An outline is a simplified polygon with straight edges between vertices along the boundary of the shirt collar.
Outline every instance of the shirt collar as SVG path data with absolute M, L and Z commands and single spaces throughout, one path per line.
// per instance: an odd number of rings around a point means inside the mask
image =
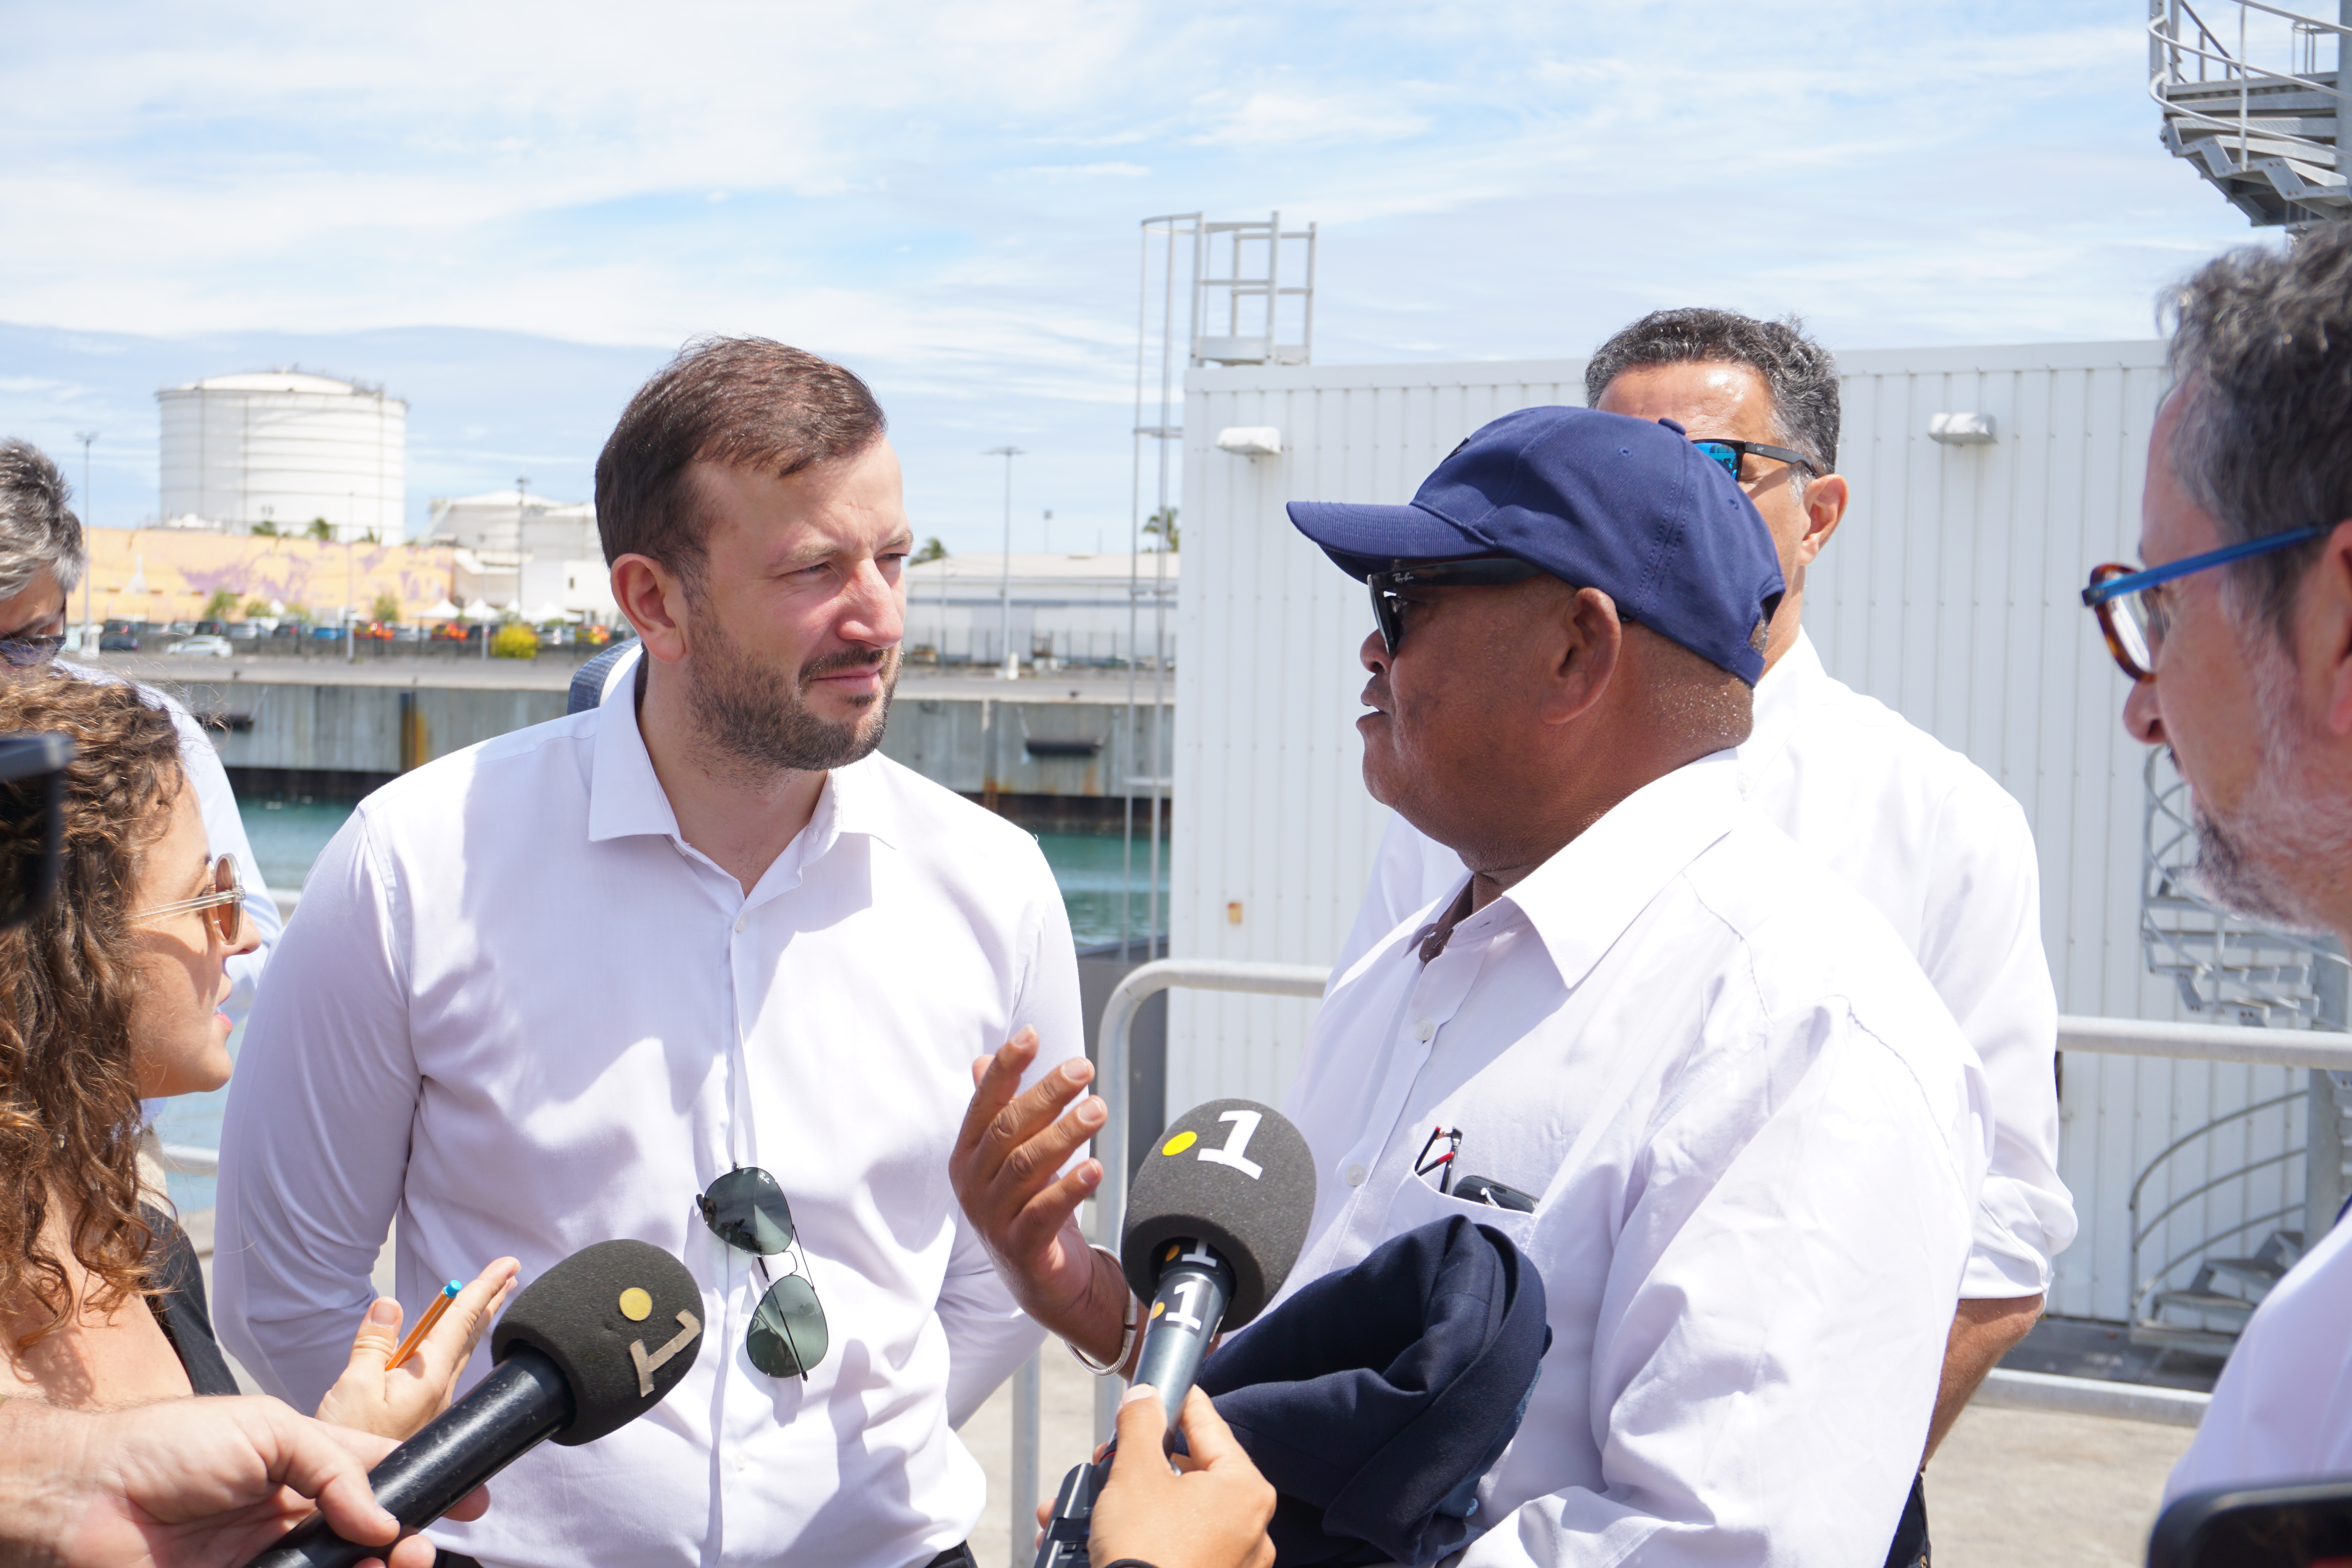
M 1635 791 L 1496 901 L 1515 905 L 1542 940 L 1565 985 L 1577 985 L 1665 884 L 1732 827 L 1743 808 L 1736 781 L 1736 753 L 1724 750 L 1685 765 Z M 1480 920 L 1475 914 L 1462 923 L 1466 929 Z
M 1794 735 L 1800 718 L 1830 678 L 1811 639 L 1801 630 L 1795 642 L 1759 680 L 1754 690 L 1751 735 L 1735 752 L 1741 774 L 1752 780 L 1785 749 Z
M 590 789 L 589 837 L 592 842 L 638 835 L 664 835 L 683 842 L 673 807 L 661 784 L 645 744 L 632 692 L 625 686 L 597 709 Z M 858 834 L 896 844 L 887 793 L 876 774 L 877 758 L 830 770 L 808 826 L 803 830 L 803 863 L 817 858 L 842 834 Z

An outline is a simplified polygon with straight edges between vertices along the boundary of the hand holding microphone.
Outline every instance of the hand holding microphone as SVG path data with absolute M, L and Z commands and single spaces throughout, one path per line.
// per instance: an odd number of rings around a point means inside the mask
M 618 1240 L 597 1244 L 568 1258 L 523 1291 L 492 1333 L 493 1371 L 472 1390 L 383 1460 L 368 1475 L 377 1502 L 411 1531 L 433 1521 L 515 1459 L 545 1439 L 573 1447 L 604 1436 L 658 1405 L 695 1362 L 701 1342 L 702 1297 L 690 1273 L 671 1255 L 643 1242 Z M 247 1564 L 247 1568 L 350 1568 L 383 1550 L 354 1544 L 336 1534 L 322 1516 L 314 1515 Z
M 1158 1477 L 1168 1468 L 1163 1444 L 1221 1328 L 1245 1326 L 1278 1293 L 1297 1259 L 1313 1214 L 1316 1185 L 1312 1155 L 1297 1130 L 1274 1110 L 1246 1100 L 1223 1100 L 1196 1107 L 1164 1131 L 1134 1178 L 1122 1232 L 1121 1264 L 1134 1293 L 1150 1302 L 1141 1334 L 1133 1393 L 1151 1392 L 1121 1410 L 1118 1449 L 1110 1458 L 1075 1468 L 1066 1477 L 1039 1544 L 1035 1568 L 1087 1568 L 1098 1501 L 1108 1500 L 1111 1519 L 1181 1517 L 1185 1506 L 1212 1502 L 1203 1485 L 1171 1493 Z M 1218 1489 L 1264 1483 L 1202 1398 L 1186 1430 L 1213 1432 L 1232 1452 L 1205 1468 L 1219 1477 Z M 1241 1540 L 1261 1541 L 1273 1505 L 1267 1487 L 1264 1510 L 1232 1515 L 1233 1501 L 1187 1532 L 1242 1531 Z M 1144 1454 L 1134 1449 L 1147 1418 L 1151 1434 Z M 1212 1553 L 1206 1560 L 1239 1564 L 1255 1560 Z M 1153 1475 L 1150 1482 L 1133 1480 L 1139 1463 Z M 1138 1544 L 1134 1554 L 1157 1563 L 1160 1556 Z

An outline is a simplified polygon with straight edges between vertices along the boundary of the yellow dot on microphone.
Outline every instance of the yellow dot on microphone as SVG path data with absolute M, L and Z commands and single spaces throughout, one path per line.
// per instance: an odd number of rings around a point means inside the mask
M 1175 1156 L 1192 1147 L 1197 1142 L 1197 1135 L 1194 1131 L 1188 1130 L 1178 1133 L 1167 1141 L 1160 1152 L 1165 1156 Z
M 1165 1302 L 1155 1302 L 1150 1315 L 1150 1319 L 1157 1320 L 1165 1312 Z
M 619 1296 L 618 1306 L 624 1316 L 632 1321 L 643 1321 L 650 1316 L 652 1310 L 652 1300 L 648 1292 L 641 1288 L 632 1287 L 624 1290 Z

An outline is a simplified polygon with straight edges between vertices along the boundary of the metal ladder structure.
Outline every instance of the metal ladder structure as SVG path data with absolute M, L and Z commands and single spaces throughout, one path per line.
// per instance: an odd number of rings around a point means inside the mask
M 2337 16 L 2333 21 L 2257 0 L 2205 0 L 2206 16 L 2184 0 L 2149 0 L 2149 92 L 2163 110 L 2162 139 L 2168 151 L 2189 162 L 2255 226 L 2295 228 L 2352 216 L 2339 132 L 2352 121 L 2352 75 L 2345 71 L 2347 38 L 2352 36 L 2352 0 L 2336 0 Z
M 2177 1139 L 2138 1173 L 2130 1195 L 2133 1342 L 2224 1356 L 2260 1300 L 2331 1224 L 2352 1183 L 2352 1073 L 2314 1069 L 2306 1086 L 2226 1112 Z M 2150 973 L 2170 976 L 2186 1008 L 2231 1025 L 2280 1031 L 2346 1029 L 2352 966 L 2332 939 L 2265 929 L 2219 910 L 2198 896 L 2189 878 L 2198 843 L 2187 789 L 2163 749 L 2154 749 L 2146 766 L 2145 859 L 2141 921 L 2143 949 Z M 2212 1168 L 2221 1136 L 2271 1110 L 2291 1115 L 2290 1106 L 2303 1110 L 2305 1140 L 2218 1172 Z M 2302 1195 L 2209 1231 L 2195 1228 L 2208 1204 L 2248 1201 L 2301 1163 Z

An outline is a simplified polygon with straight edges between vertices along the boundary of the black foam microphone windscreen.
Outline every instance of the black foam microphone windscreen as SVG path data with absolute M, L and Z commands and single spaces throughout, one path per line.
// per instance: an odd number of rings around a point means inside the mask
M 549 1355 L 569 1384 L 575 1402 L 574 1419 L 552 1438 L 560 1445 L 575 1446 L 600 1438 L 657 1405 L 693 1363 L 698 1352 L 704 1300 L 692 1275 L 669 1253 L 639 1240 L 614 1240 L 594 1245 L 567 1258 L 521 1293 L 498 1323 L 492 1334 L 492 1360 L 503 1361 L 516 1344 L 529 1344 Z
M 703 1301 L 690 1272 L 668 1253 L 641 1241 L 617 1240 L 593 1245 L 556 1265 L 519 1295 L 491 1337 L 494 1369 L 478 1384 L 383 1459 L 368 1475 L 374 1499 L 408 1531 L 421 1529 L 542 1440 L 573 1446 L 595 1440 L 650 1410 L 682 1379 L 699 1353 Z M 315 1513 L 247 1563 L 246 1568 L 346 1568 L 383 1552 L 346 1542 Z
M 1146 1156 L 1131 1184 L 1121 1245 L 1121 1266 L 1138 1296 L 1150 1302 L 1157 1290 L 1166 1244 L 1183 1240 L 1207 1243 L 1233 1272 L 1233 1289 L 1222 1321 L 1227 1331 L 1252 1321 L 1284 1284 L 1304 1243 L 1316 1202 L 1314 1159 L 1301 1133 L 1276 1110 L 1245 1100 L 1227 1099 L 1195 1107 L 1170 1125 Z

